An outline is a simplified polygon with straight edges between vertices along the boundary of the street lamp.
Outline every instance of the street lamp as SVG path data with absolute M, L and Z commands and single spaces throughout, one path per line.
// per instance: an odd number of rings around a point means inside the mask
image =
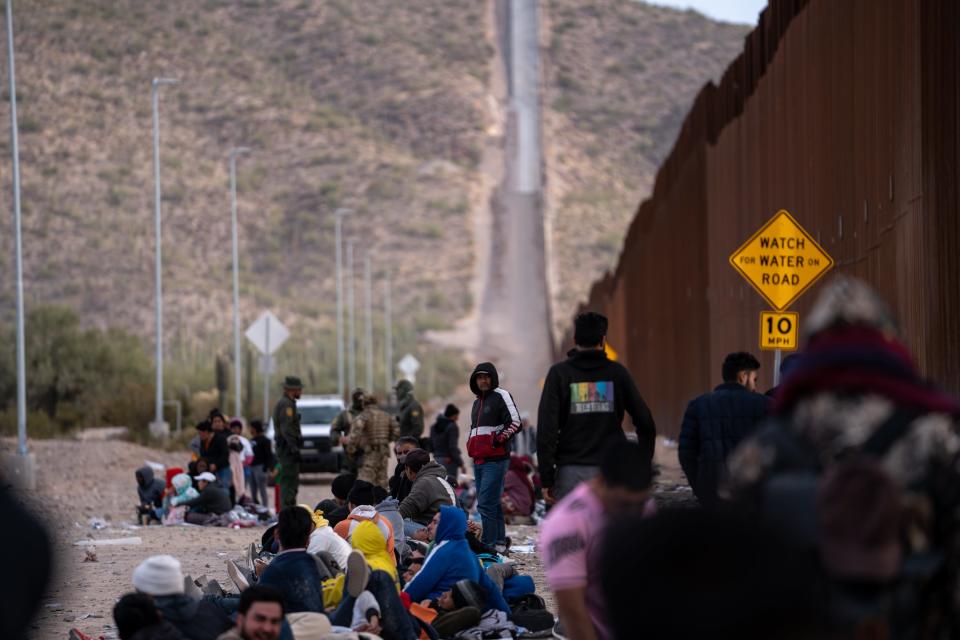
M 17 111 L 12 12 L 12 0 L 7 0 L 5 9 L 7 33 L 11 131 L 13 174 L 15 257 L 16 283 L 16 334 L 17 402 L 18 455 L 24 457 L 28 455 L 26 436 L 26 398 L 24 316 L 21 219 L 20 180 Z M 31 479 L 27 484 L 33 484 Z
M 344 349 L 344 341 L 343 337 L 344 329 L 343 307 L 342 240 L 342 218 L 353 211 L 345 208 L 340 208 L 335 211 L 335 237 L 337 312 L 337 346 L 338 368 L 338 392 L 341 399 L 345 398 Z
M 346 268 L 348 281 L 347 290 L 347 302 L 348 324 L 347 330 L 348 372 L 348 377 L 351 389 L 357 388 L 355 341 L 355 308 L 353 274 L 354 252 L 354 247 L 353 240 L 348 240 L 346 248 Z
M 369 250 L 364 256 L 365 304 L 365 383 L 367 392 L 372 393 L 374 384 L 373 380 L 374 376 L 373 367 L 373 335 L 372 312 L 372 288 L 371 265 Z
M 161 196 L 159 142 L 159 128 L 158 95 L 160 86 L 176 84 L 177 79 L 156 77 L 152 81 L 153 147 L 153 152 L 155 187 L 155 233 L 156 241 L 155 264 L 156 312 L 156 371 L 155 426 L 150 426 L 159 433 L 163 433 L 163 341 L 162 332 L 163 328 L 162 319 L 162 253 Z
M 233 284 L 233 319 L 234 341 L 234 359 L 235 405 L 234 416 L 238 418 L 241 414 L 241 365 L 239 309 L 238 245 L 237 213 L 236 164 L 236 157 L 251 150 L 246 147 L 233 147 L 229 153 L 230 185 L 231 199 L 232 266 Z
M 387 272 L 384 285 L 385 345 L 385 365 L 386 393 L 388 397 L 393 386 L 393 366 L 392 307 L 392 290 L 390 273 Z

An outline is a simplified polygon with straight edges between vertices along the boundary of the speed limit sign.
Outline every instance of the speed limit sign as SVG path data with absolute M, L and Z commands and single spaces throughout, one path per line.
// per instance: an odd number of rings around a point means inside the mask
M 798 349 L 798 336 L 799 314 L 795 312 L 782 312 L 762 311 L 760 315 L 760 349 L 765 350 L 786 350 L 791 351 Z

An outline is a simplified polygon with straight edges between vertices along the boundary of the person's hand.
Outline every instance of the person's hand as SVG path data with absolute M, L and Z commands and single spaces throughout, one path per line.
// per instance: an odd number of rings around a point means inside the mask
M 349 436 L 341 436 L 339 440 L 339 442 L 341 446 L 345 446 L 349 444 Z
M 554 489 L 551 487 L 544 487 L 543 490 L 544 499 L 546 504 L 551 505 L 556 503 L 556 499 Z
M 208 470 L 211 472 L 215 473 L 217 470 L 217 465 L 212 463 L 208 465 Z
M 265 569 L 269 564 L 263 559 L 258 558 L 254 560 L 254 571 L 255 575 L 259 578 Z
M 380 635 L 381 631 L 380 620 L 378 615 L 373 615 L 369 621 L 360 625 L 354 631 L 370 633 L 376 635 Z

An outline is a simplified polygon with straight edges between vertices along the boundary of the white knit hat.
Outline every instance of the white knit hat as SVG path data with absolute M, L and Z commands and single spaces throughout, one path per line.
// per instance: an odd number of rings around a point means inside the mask
M 132 581 L 134 587 L 137 591 L 154 596 L 164 596 L 184 593 L 184 580 L 180 563 L 175 557 L 168 555 L 156 555 L 148 558 L 138 565 L 134 571 Z

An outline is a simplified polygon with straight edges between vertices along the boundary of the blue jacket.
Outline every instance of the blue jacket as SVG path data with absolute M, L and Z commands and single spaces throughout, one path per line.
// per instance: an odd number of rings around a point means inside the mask
M 308 612 L 324 613 L 321 579 L 315 559 L 304 550 L 293 550 L 278 554 L 263 572 L 257 584 L 275 587 L 283 594 L 285 603 L 285 613 Z
M 768 411 L 769 399 L 761 394 L 748 391 L 745 387 L 734 382 L 720 384 L 714 391 L 700 396 L 689 402 L 684 415 L 679 440 L 678 453 L 679 461 L 688 481 L 701 504 L 708 505 L 716 501 L 718 484 L 726 473 L 726 458 L 740 442 L 753 432 L 764 420 Z
M 496 584 L 487 576 L 465 538 L 466 526 L 466 519 L 462 510 L 453 506 L 440 506 L 441 517 L 437 526 L 435 539 L 436 545 L 416 575 L 403 589 L 415 603 L 427 599 L 434 600 L 460 580 L 467 579 L 478 583 L 488 592 L 487 604 L 489 609 L 496 609 L 509 613 L 509 608 Z

